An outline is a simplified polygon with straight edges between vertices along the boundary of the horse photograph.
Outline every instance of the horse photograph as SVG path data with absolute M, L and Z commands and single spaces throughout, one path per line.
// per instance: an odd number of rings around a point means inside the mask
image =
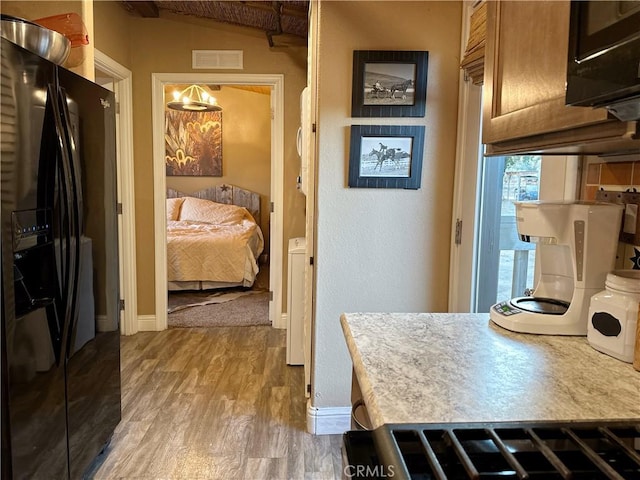
M 362 177 L 409 177 L 411 172 L 411 157 L 413 137 L 371 137 L 363 136 L 361 139 L 361 154 L 359 175 Z
M 364 86 L 363 105 L 414 105 L 415 99 L 415 88 L 416 66 L 414 63 L 366 63 L 364 67 Z

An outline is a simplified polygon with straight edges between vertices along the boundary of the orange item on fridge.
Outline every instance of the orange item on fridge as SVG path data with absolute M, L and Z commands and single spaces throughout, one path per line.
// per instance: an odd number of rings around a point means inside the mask
M 89 44 L 88 32 L 80 16 L 76 13 L 66 13 L 33 20 L 36 23 L 44 27 L 58 32 L 62 34 L 71 41 L 71 48 Z

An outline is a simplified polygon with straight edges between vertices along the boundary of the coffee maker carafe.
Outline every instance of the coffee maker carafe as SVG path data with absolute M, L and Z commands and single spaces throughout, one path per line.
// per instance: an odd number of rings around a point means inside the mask
M 536 259 L 539 271 L 538 281 L 531 296 L 518 297 L 493 305 L 490 310 L 490 319 L 502 327 L 516 332 L 561 335 L 586 335 L 590 297 L 603 289 L 607 273 L 614 268 L 623 207 L 617 204 L 593 202 L 556 202 L 528 201 L 515 203 L 518 234 L 521 240 L 536 243 Z

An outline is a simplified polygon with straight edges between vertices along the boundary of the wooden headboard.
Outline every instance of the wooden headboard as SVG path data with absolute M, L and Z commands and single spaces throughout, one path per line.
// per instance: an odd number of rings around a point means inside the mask
M 224 204 L 230 204 L 245 207 L 251 214 L 259 225 L 261 220 L 260 198 L 260 194 L 229 184 L 222 184 L 217 186 L 201 190 L 191 193 L 184 193 L 167 187 L 167 198 L 192 197 L 209 200 Z

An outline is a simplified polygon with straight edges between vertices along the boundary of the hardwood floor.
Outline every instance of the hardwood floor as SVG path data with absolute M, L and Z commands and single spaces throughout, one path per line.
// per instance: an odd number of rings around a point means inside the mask
M 121 339 L 122 383 L 122 418 L 104 455 L 97 461 L 89 475 L 93 479 L 151 480 L 268 479 L 337 479 L 341 478 L 340 435 L 314 436 L 305 432 L 306 399 L 304 395 L 304 374 L 301 366 L 287 366 L 285 360 L 285 331 L 263 326 L 171 329 L 160 332 L 143 332 Z

